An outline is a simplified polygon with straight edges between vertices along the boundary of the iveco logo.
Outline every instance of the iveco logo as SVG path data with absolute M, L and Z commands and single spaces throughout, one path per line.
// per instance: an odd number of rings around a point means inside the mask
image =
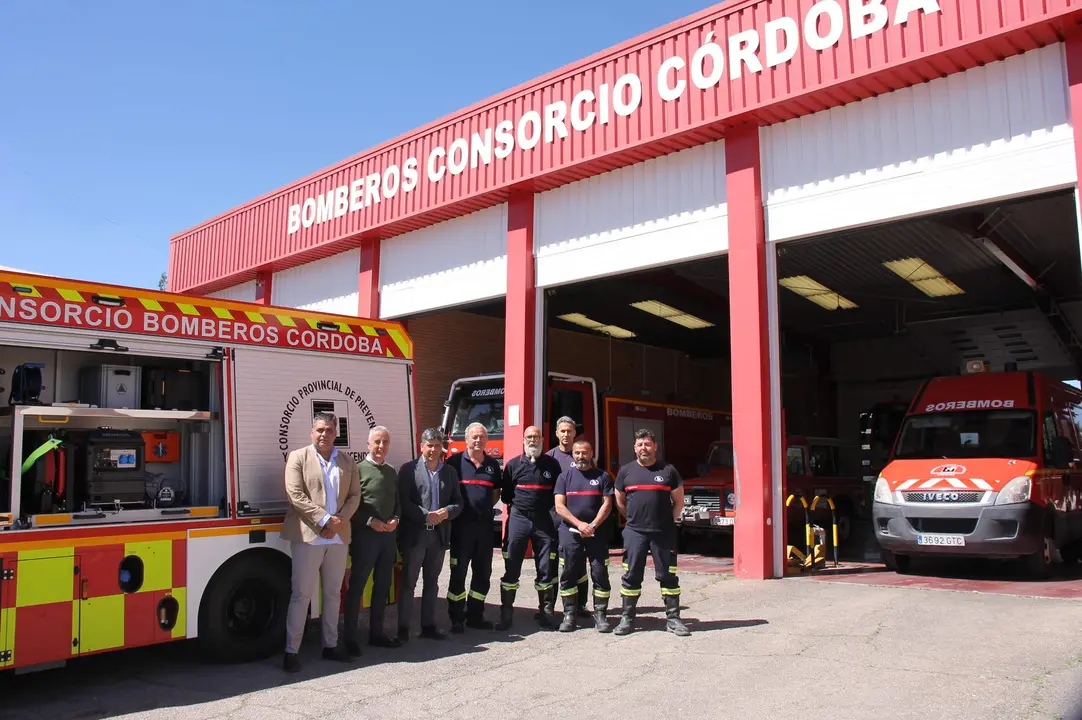
M 920 499 L 924 502 L 955 502 L 959 501 L 960 497 L 959 493 L 955 492 L 923 492 Z

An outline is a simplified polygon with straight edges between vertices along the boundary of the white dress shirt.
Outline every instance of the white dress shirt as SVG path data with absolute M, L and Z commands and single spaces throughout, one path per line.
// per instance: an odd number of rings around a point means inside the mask
M 320 526 L 324 527 L 332 515 L 336 514 L 338 509 L 337 505 L 340 483 L 340 469 L 336 461 L 338 452 L 337 448 L 333 448 L 329 461 L 324 459 L 317 451 L 317 456 L 323 473 L 326 498 L 325 515 L 320 522 Z M 318 536 L 310 542 L 314 545 L 344 544 L 342 538 L 336 534 L 334 538 L 329 539 Z

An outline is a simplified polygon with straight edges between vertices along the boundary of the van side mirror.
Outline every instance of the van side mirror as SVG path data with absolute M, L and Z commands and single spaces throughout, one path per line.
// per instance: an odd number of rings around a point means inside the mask
M 1049 459 L 1053 467 L 1060 469 L 1069 469 L 1075 458 L 1075 451 L 1069 439 L 1061 436 L 1058 436 L 1052 439 L 1050 457 Z
M 709 465 L 705 463 L 700 463 L 697 467 L 697 474 L 700 476 L 706 476 L 709 472 Z

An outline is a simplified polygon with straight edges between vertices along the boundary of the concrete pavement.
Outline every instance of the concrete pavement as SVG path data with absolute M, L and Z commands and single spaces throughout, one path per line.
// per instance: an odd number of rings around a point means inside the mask
M 155 720 L 275 720 L 287 718 L 469 719 L 567 716 L 570 708 L 591 718 L 861 718 L 981 718 L 1073 718 L 1072 708 L 1082 697 L 1082 604 L 1073 600 L 825 582 L 804 578 L 759 583 L 738 581 L 722 574 L 682 572 L 684 616 L 694 631 L 689 639 L 664 633 L 660 593 L 648 570 L 639 631 L 625 638 L 598 634 L 589 626 L 569 635 L 536 630 L 531 565 L 525 566 L 513 634 L 471 631 L 440 643 L 415 638 L 405 649 L 370 649 L 356 666 L 344 667 L 318 659 L 319 635 L 310 632 L 301 651 L 306 667 L 300 676 L 285 676 L 279 658 L 237 667 L 204 664 L 188 644 L 83 659 L 57 671 L 0 679 L 0 719 L 86 720 L 115 717 Z M 502 564 L 497 554 L 493 576 L 497 587 Z M 618 563 L 611 576 L 618 586 Z

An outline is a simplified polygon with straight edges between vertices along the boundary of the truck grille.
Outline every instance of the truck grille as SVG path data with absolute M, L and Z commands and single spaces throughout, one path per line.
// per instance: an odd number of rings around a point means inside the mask
M 716 490 L 697 490 L 689 493 L 690 501 L 689 505 L 706 507 L 708 510 L 721 511 L 721 506 L 720 493 Z
M 979 491 L 971 492 L 945 492 L 941 491 L 935 492 L 930 492 L 919 491 L 917 492 L 907 492 L 903 493 L 904 498 L 907 503 L 975 503 L 980 502 L 984 493 Z

